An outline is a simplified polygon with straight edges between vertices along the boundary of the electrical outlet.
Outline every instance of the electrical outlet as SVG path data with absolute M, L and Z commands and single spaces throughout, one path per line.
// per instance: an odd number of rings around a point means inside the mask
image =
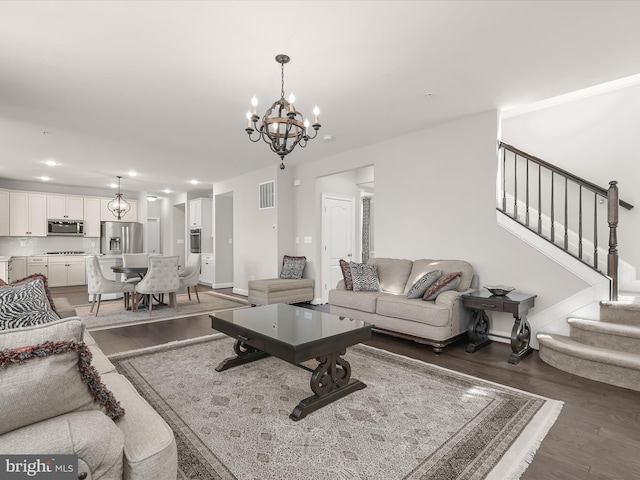
M 310 236 L 305 236 L 304 239 L 304 243 L 307 244 L 311 244 L 312 242 L 312 237 Z

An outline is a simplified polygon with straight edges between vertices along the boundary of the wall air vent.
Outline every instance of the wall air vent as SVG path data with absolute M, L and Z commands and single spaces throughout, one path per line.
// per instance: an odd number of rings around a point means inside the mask
M 275 208 L 275 181 L 268 181 L 270 182 L 259 183 L 259 209 L 264 209 Z

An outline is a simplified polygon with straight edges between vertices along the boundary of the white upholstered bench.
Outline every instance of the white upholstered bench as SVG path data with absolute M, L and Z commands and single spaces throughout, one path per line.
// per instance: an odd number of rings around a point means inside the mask
M 270 279 L 254 280 L 248 282 L 248 302 L 252 305 L 266 305 L 280 303 L 285 303 L 289 304 L 293 303 L 308 302 L 314 299 L 314 280 L 305 278 L 299 279 L 289 279 L 274 278 Z

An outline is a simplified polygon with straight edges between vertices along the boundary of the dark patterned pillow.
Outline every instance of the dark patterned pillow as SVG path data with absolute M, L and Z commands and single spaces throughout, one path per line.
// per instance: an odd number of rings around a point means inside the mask
M 411 287 L 407 294 L 407 298 L 411 299 L 415 299 L 422 298 L 426 290 L 442 276 L 442 270 L 435 270 L 426 273 L 415 282 Z
M 35 279 L 40 279 L 43 281 L 44 287 L 45 292 L 51 308 L 57 315 L 58 313 L 51 295 L 48 285 L 48 280 L 46 276 L 40 273 L 36 273 L 15 281 L 10 284 L 12 285 L 16 285 L 24 283 L 31 281 Z
M 376 264 L 366 264 L 350 262 L 350 267 L 353 284 L 353 291 L 379 291 L 380 287 L 378 275 L 378 269 Z
M 283 259 L 283 264 L 280 276 L 281 279 L 301 279 L 306 263 L 306 256 L 291 256 L 285 255 Z
M 438 295 L 444 291 L 453 290 L 459 285 L 462 272 L 453 272 L 442 276 L 433 284 L 425 292 L 423 296 L 423 300 L 429 301 L 430 300 L 435 300 Z
M 51 308 L 45 292 L 43 281 L 39 278 L 23 283 L 0 287 L 0 330 L 23 327 L 42 324 L 57 320 L 60 320 L 58 316 Z
M 349 262 L 342 259 L 339 261 L 340 267 L 342 272 L 346 290 L 353 290 L 353 284 L 350 266 Z

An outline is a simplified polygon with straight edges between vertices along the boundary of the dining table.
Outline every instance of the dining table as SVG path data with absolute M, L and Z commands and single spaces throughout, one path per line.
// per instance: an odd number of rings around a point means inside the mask
M 118 265 L 110 267 L 114 273 L 125 274 L 135 274 L 139 275 L 141 279 L 144 277 L 148 270 L 148 266 L 129 266 Z M 148 304 L 150 295 L 144 294 L 138 308 L 148 308 Z M 163 300 L 163 295 L 159 297 L 152 295 L 153 299 L 160 305 L 166 305 Z M 127 308 L 131 310 L 131 307 Z

